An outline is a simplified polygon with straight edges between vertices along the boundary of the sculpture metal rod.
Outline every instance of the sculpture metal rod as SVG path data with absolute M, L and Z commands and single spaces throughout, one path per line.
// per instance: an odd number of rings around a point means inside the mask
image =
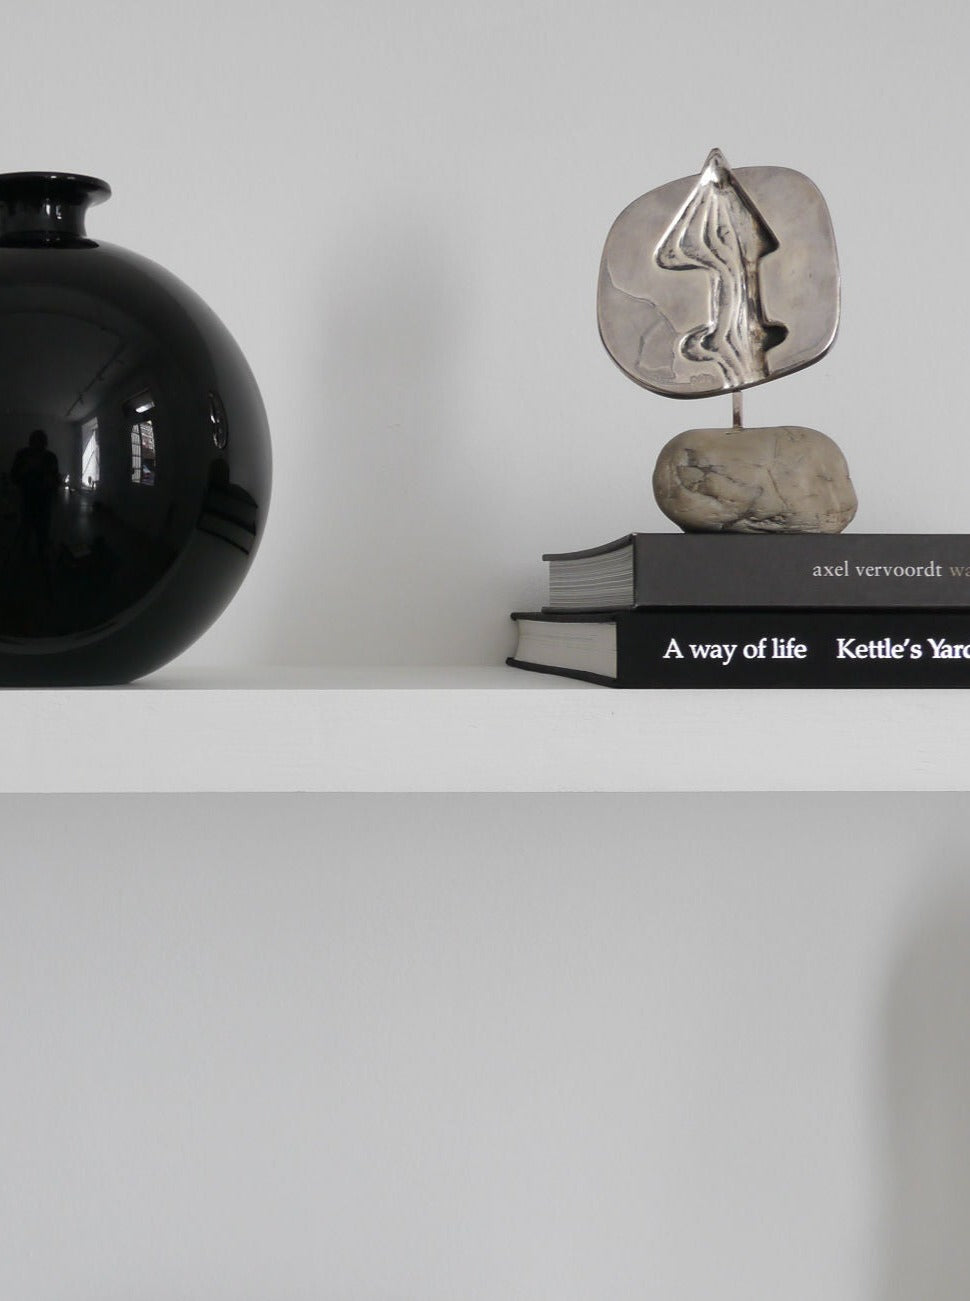
M 742 395 L 741 391 L 734 391 L 732 395 L 733 428 L 738 429 L 743 428 L 743 416 Z

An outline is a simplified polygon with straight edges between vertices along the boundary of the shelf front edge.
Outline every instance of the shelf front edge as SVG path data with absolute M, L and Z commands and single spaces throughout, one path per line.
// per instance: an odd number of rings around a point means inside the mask
M 225 689 L 6 692 L 0 698 L 5 738 L 0 744 L 0 790 L 10 793 L 367 792 L 521 792 L 970 790 L 970 692 L 832 691 L 667 691 L 439 689 Z

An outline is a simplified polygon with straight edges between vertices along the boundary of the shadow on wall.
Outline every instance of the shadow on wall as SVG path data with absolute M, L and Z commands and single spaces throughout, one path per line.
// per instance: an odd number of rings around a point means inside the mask
M 428 636 L 426 619 L 440 614 L 440 589 L 452 580 L 450 555 L 475 515 L 476 484 L 461 447 L 464 377 L 472 363 L 468 295 L 453 237 L 436 221 L 394 213 L 389 205 L 358 222 L 328 269 L 330 280 L 320 292 L 324 308 L 317 338 L 302 359 L 314 374 L 304 382 L 321 396 L 315 419 L 322 434 L 301 444 L 301 479 L 318 486 L 303 515 L 288 522 L 290 533 L 301 541 L 292 564 L 290 590 L 278 594 L 287 625 L 297 610 L 304 624 L 300 643 L 319 657 L 342 655 L 356 661 L 388 658 L 387 626 L 396 628 L 399 641 L 391 658 L 421 658 L 423 649 L 406 641 Z
M 899 957 L 889 986 L 886 1013 L 886 1117 L 889 1164 L 887 1191 L 884 1267 L 880 1301 L 911 1301 L 921 1297 L 937 1301 L 965 1301 L 970 1294 L 970 891 L 969 887 L 940 900 L 926 916 Z

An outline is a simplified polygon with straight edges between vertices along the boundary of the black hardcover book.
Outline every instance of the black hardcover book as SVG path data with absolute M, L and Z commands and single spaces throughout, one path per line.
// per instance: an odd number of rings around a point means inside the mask
M 574 677 L 620 688 L 949 688 L 970 687 L 970 610 L 884 609 L 652 609 L 603 613 L 513 613 L 518 629 L 517 650 L 506 662 L 516 667 Z
M 588 551 L 548 554 L 550 585 L 549 610 L 584 610 L 667 606 L 766 607 L 850 607 L 953 608 L 970 607 L 970 535 L 856 534 L 786 534 L 634 533 Z

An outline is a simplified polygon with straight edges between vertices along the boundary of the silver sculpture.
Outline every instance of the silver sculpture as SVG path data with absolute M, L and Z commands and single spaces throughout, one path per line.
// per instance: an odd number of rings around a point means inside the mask
M 698 398 L 723 393 L 733 394 L 733 428 L 690 430 L 670 442 L 661 454 L 653 480 L 660 508 L 685 529 L 779 532 L 839 532 L 855 514 L 856 500 L 841 451 L 825 434 L 795 426 L 743 430 L 740 391 L 802 369 L 823 357 L 834 343 L 840 315 L 840 277 L 834 235 L 826 203 L 814 183 L 798 171 L 777 167 L 749 167 L 733 172 L 716 148 L 698 175 L 667 183 L 635 200 L 616 218 L 604 246 L 597 295 L 598 328 L 607 351 L 627 376 L 645 388 L 669 397 Z
M 637 199 L 618 216 L 606 241 L 601 266 L 598 297 L 599 331 L 609 354 L 632 380 L 653 391 L 673 397 L 698 397 L 744 389 L 802 368 L 821 358 L 833 344 L 839 320 L 840 284 L 834 233 L 823 195 L 805 175 L 783 167 L 749 167 L 732 173 L 719 149 L 710 153 L 699 176 L 673 181 Z
M 702 363 L 714 363 L 723 374 L 724 387 L 737 389 L 769 378 L 766 353 L 788 337 L 787 326 L 765 320 L 760 283 L 760 259 L 778 250 L 778 241 L 762 216 L 732 175 L 720 153 L 715 150 L 709 155 L 701 176 L 684 206 L 663 237 L 654 256 L 659 268 L 674 270 L 699 268 L 709 273 L 710 321 L 684 335 L 678 343 L 682 357 Z

